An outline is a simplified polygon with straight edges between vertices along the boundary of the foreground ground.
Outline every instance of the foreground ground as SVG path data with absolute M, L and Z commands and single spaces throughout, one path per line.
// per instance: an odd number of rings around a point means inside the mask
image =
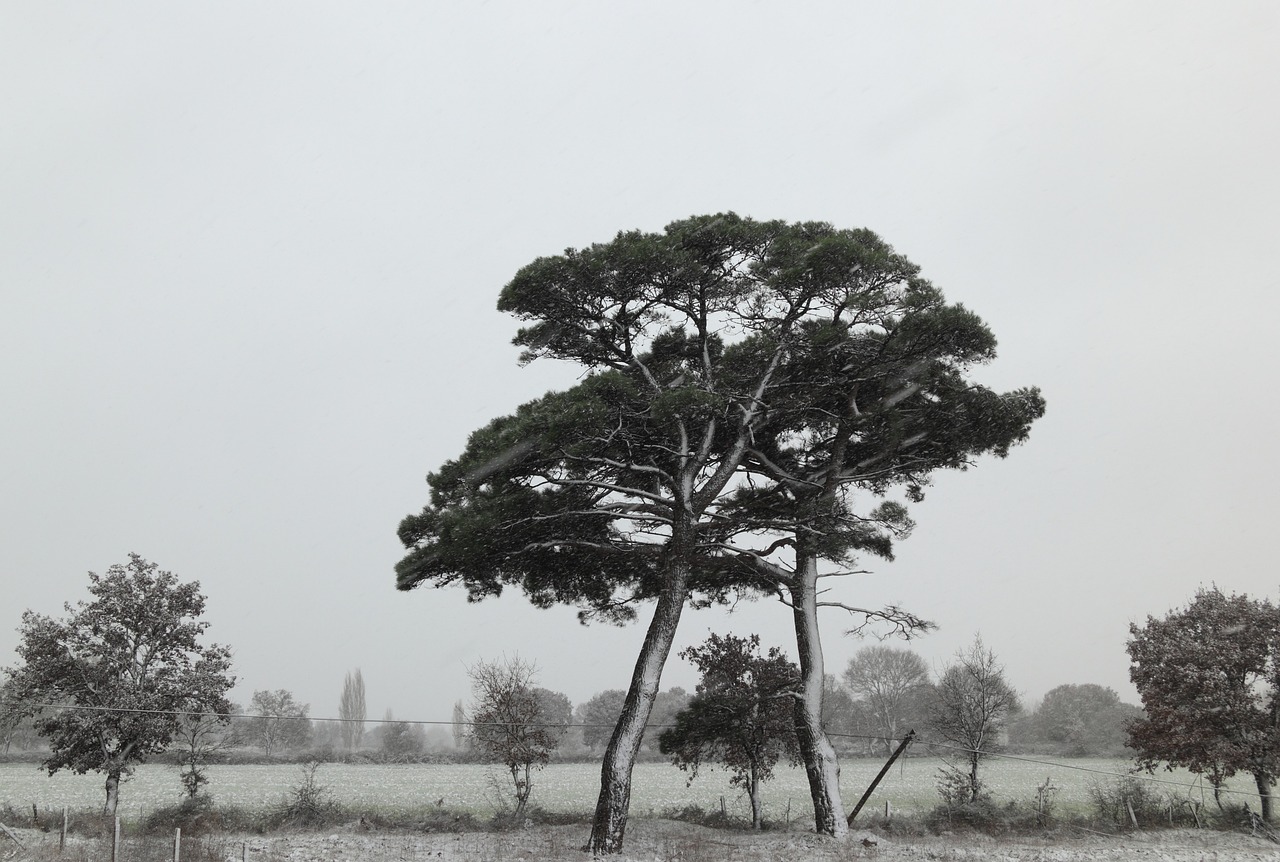
M 1036 860 L 1040 862 L 1083 862 L 1087 860 L 1159 860 L 1163 862 L 1236 862 L 1280 859 L 1280 845 L 1244 834 L 1203 830 L 1159 830 L 1108 837 L 1079 831 L 1042 838 L 993 838 L 971 834 L 899 838 L 858 831 L 842 842 L 799 832 L 748 833 L 714 829 L 668 820 L 635 819 L 628 830 L 626 852 L 615 858 L 621 862 L 699 862 L 704 859 L 731 862 L 830 862 L 853 859 L 884 860 Z M 247 859 L 258 862 L 466 862 L 474 860 L 525 862 L 589 859 L 580 849 L 588 833 L 584 826 L 540 826 L 511 832 L 426 834 L 362 829 L 358 823 L 324 832 L 301 832 L 264 836 L 218 836 L 184 842 L 183 859 L 213 862 Z M 61 857 L 57 855 L 57 836 L 32 830 L 14 830 L 25 846 L 22 850 L 10 842 L 0 847 L 0 860 L 41 859 L 81 860 L 107 858 L 100 843 L 76 840 Z M 164 841 L 155 838 L 147 846 L 126 847 L 121 856 L 127 860 L 173 858 Z

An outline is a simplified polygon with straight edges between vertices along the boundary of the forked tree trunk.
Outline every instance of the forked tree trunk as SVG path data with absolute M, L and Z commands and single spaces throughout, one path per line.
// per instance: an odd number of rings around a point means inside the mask
M 633 767 L 660 684 L 661 673 L 670 651 L 687 596 L 688 568 L 684 562 L 673 562 L 642 646 L 620 717 L 605 752 L 601 774 L 601 787 L 587 851 L 595 855 L 621 852 L 627 820 Z
M 836 753 L 822 726 L 821 717 L 825 671 L 817 617 L 817 558 L 798 552 L 796 572 L 789 588 L 793 611 L 801 676 L 801 690 L 795 706 L 795 720 L 799 753 L 806 770 L 815 816 L 815 828 L 818 833 L 839 837 L 847 834 L 848 830 L 839 789 L 840 770 Z
M 106 797 L 103 810 L 104 816 L 110 817 L 115 815 L 118 806 L 119 786 L 121 775 L 118 770 L 108 769 L 105 785 Z

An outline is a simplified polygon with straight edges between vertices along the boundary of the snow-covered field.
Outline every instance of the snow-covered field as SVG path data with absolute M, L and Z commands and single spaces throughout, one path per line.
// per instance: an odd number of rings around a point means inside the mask
M 357 807 L 406 810 L 436 805 L 441 799 L 444 808 L 487 816 L 496 809 L 509 777 L 500 768 L 478 765 L 430 765 L 325 764 L 317 772 L 318 781 L 329 788 L 333 801 Z M 997 801 L 1031 802 L 1047 776 L 1058 789 L 1058 813 L 1085 812 L 1091 784 L 1106 777 L 1097 773 L 1125 773 L 1128 761 L 1108 759 L 1065 760 L 1058 766 L 1010 760 L 993 760 L 984 773 Z M 639 817 L 658 815 L 669 809 L 695 805 L 714 810 L 723 794 L 731 814 L 747 817 L 747 802 L 722 771 L 706 769 L 688 786 L 686 774 L 664 763 L 647 763 L 636 766 L 631 811 Z M 33 802 L 43 810 L 91 808 L 102 804 L 103 788 L 101 776 L 59 773 L 51 777 L 32 764 L 0 764 L 0 802 L 28 811 Z M 219 804 L 259 808 L 276 804 L 301 781 L 301 767 L 293 765 L 210 766 L 208 789 Z M 593 808 L 598 790 L 598 767 L 592 764 L 552 764 L 535 777 L 534 805 L 557 812 L 588 812 Z M 923 811 L 937 804 L 935 781 L 940 761 L 932 758 L 908 758 L 893 767 L 868 805 L 881 810 L 887 799 L 895 811 Z M 121 814 L 128 819 L 179 800 L 181 791 L 176 766 L 144 765 L 121 787 Z M 804 772 L 781 766 L 763 791 L 767 818 L 775 821 L 790 820 L 804 820 L 811 816 Z M 842 788 L 847 808 L 853 806 L 882 764 L 875 760 L 853 760 L 842 763 Z M 1208 790 L 1196 786 L 1194 776 L 1179 772 L 1157 774 L 1158 779 L 1182 783 L 1154 785 L 1161 792 L 1201 795 L 1212 805 Z M 1239 790 L 1251 790 L 1247 777 L 1235 781 Z
M 851 859 L 956 862 L 1138 862 L 1254 862 L 1259 859 L 1273 862 L 1280 854 L 1277 844 L 1243 834 L 1200 830 L 1159 830 L 1112 837 L 1076 833 L 1037 838 L 994 839 L 972 834 L 899 839 L 859 831 L 840 841 L 796 831 L 755 833 L 708 829 L 676 821 L 632 820 L 619 862 L 671 860 L 686 862 L 846 862 Z M 269 862 L 473 862 L 477 860 L 532 862 L 590 859 L 581 849 L 589 831 L 586 826 L 543 826 L 507 832 L 441 834 L 367 831 L 354 824 L 318 833 L 288 833 L 266 836 L 216 836 L 184 842 L 183 859 Z M 106 858 L 107 844 L 75 839 L 61 856 L 57 853 L 57 835 L 27 829 L 14 831 L 33 860 L 85 860 Z M 121 851 L 125 858 L 169 858 L 169 847 L 163 837 L 150 839 L 144 848 L 137 839 L 126 839 Z

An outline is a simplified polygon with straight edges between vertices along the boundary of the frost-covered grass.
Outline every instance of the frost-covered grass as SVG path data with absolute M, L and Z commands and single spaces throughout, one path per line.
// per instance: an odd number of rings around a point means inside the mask
M 500 807 L 499 793 L 508 793 L 506 773 L 498 767 L 455 764 L 325 764 L 316 775 L 337 803 L 356 809 L 401 812 L 437 807 L 487 817 Z M 1058 789 L 1058 814 L 1084 814 L 1088 809 L 1090 784 L 1105 777 L 1082 770 L 1127 773 L 1129 762 L 1115 759 L 1079 759 L 1053 766 L 1009 760 L 992 760 L 983 773 L 998 802 L 1033 803 L 1037 787 L 1049 776 Z M 643 763 L 635 768 L 631 810 L 637 816 L 659 815 L 668 810 L 694 806 L 713 811 L 724 794 L 731 816 L 748 817 L 747 802 L 722 770 L 704 769 L 689 786 L 686 774 L 664 763 Z M 100 807 L 104 793 L 101 776 L 60 773 L 50 777 L 33 764 L 0 764 L 0 802 L 28 812 L 33 802 L 43 811 Z M 276 805 L 301 781 L 301 767 L 294 765 L 209 766 L 209 790 L 218 804 L 257 810 Z M 593 809 L 599 788 L 599 768 L 591 764 L 552 764 L 536 776 L 533 804 L 548 811 L 585 814 Z M 864 811 L 883 810 L 885 799 L 899 812 L 924 812 L 938 804 L 935 783 L 940 760 L 924 757 L 903 759 L 891 769 Z M 121 787 L 121 813 L 129 820 L 180 800 L 181 791 L 176 766 L 144 765 Z M 792 821 L 811 818 L 806 779 L 802 769 L 780 767 L 763 791 L 767 818 L 784 820 L 789 806 Z M 881 766 L 882 760 L 844 760 L 841 785 L 846 806 L 851 809 Z M 1155 777 L 1193 785 L 1196 778 L 1182 771 Z M 1252 790 L 1247 775 L 1234 780 L 1236 789 Z M 1160 793 L 1179 790 L 1170 785 L 1156 785 Z M 1204 798 L 1212 806 L 1211 792 L 1204 787 Z M 1182 789 L 1199 799 L 1202 791 Z

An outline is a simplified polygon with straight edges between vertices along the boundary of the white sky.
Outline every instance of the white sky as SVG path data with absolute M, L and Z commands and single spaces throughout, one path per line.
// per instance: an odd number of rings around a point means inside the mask
M 579 628 L 570 610 L 536 611 L 517 595 L 468 606 L 459 591 L 394 592 L 398 520 L 427 501 L 423 475 L 459 453 L 470 430 L 577 375 L 568 365 L 516 365 L 515 322 L 493 309 L 501 286 L 532 258 L 693 215 L 729 209 L 761 219 L 817 219 L 879 231 L 949 295 L 983 315 L 1001 341 L 1000 359 L 980 376 L 993 387 L 1042 386 L 1049 412 L 1010 459 L 942 478 L 914 513 L 919 525 L 893 562 L 839 588 L 842 600 L 875 605 L 895 600 L 942 625 L 915 648 L 938 664 L 980 630 L 1029 699 L 1062 682 L 1108 684 L 1132 700 L 1123 648 L 1128 624 L 1187 602 L 1200 584 L 1276 596 L 1272 522 L 1279 510 L 1274 335 L 1280 313 L 1280 110 L 1280 8 L 1271 3 L 1154 3 L 253 3 L 0 3 L 0 665 L 11 664 L 21 610 L 60 614 L 62 601 L 85 598 L 86 577 L 137 552 L 205 588 L 212 639 L 234 646 L 242 702 L 257 688 L 289 688 L 319 716 L 335 714 L 344 672 L 362 667 L 372 715 L 447 720 L 473 660 L 517 652 L 541 665 L 543 683 L 579 702 L 601 689 L 626 687 L 644 626 Z M 677 648 L 717 631 L 760 631 L 766 644 L 792 644 L 786 609 L 760 601 L 738 611 L 686 613 Z M 837 673 L 860 643 L 840 636 L 845 620 L 824 618 L 829 669 Z M 693 687 L 694 672 L 674 659 L 663 682 Z

